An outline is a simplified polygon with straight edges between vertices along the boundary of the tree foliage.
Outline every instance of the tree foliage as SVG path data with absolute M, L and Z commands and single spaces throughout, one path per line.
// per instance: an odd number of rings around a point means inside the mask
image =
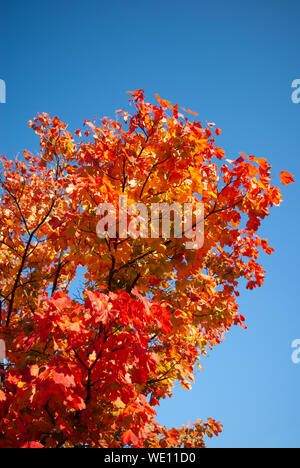
M 23 158 L 12 161 L 2 157 L 0 216 L 0 336 L 7 344 L 7 361 L 2 371 L 0 394 L 0 447 L 171 447 L 204 447 L 204 437 L 218 435 L 222 426 L 212 419 L 179 429 L 168 429 L 157 422 L 155 409 L 161 400 L 171 396 L 176 381 L 190 390 L 197 364 L 208 349 L 219 343 L 232 325 L 246 326 L 237 304 L 239 280 L 245 279 L 247 288 L 252 289 L 263 284 L 265 273 L 258 260 L 261 249 L 269 255 L 274 250 L 257 233 L 262 220 L 269 215 L 269 208 L 282 201 L 280 190 L 271 184 L 270 166 L 266 160 L 243 154 L 234 161 L 227 160 L 223 150 L 216 145 L 216 136 L 221 133 L 211 123 L 205 126 L 180 114 L 178 107 L 157 97 L 158 106 L 145 102 L 143 91 L 131 92 L 131 114 L 120 110 L 116 121 L 105 118 L 100 123 L 85 121 L 84 128 L 71 134 L 63 122 L 46 114 L 38 115 L 30 125 L 40 138 L 40 151 L 36 156 L 26 151 Z M 183 239 L 99 238 L 96 234 L 97 208 L 100 203 L 118 203 L 120 194 L 126 195 L 130 203 L 183 203 L 201 201 L 205 209 L 205 242 L 200 250 L 187 250 Z M 281 179 L 284 184 L 293 182 L 291 175 L 283 171 Z

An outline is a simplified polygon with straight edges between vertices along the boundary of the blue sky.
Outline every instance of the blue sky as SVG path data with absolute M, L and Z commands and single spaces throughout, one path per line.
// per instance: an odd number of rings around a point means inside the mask
M 7 104 L 0 104 L 0 153 L 11 157 L 23 149 L 37 150 L 37 140 L 25 123 L 38 112 L 52 112 L 77 129 L 82 120 L 105 115 L 114 116 L 114 111 L 125 106 L 127 102 L 126 91 L 144 87 L 149 101 L 156 94 L 198 112 L 201 120 L 214 121 L 224 131 L 218 142 L 231 158 L 241 152 L 269 158 L 276 177 L 283 168 L 299 179 L 300 160 L 299 155 L 300 106 L 291 102 L 292 81 L 300 77 L 299 36 L 300 0 L 236 1 L 169 0 L 148 2 L 109 0 L 59 0 L 46 1 L 2 0 L 0 6 L 0 79 L 5 79 L 7 87 Z M 159 415 L 160 422 L 170 426 L 194 421 L 199 418 L 213 417 L 224 424 L 223 436 L 208 442 L 208 447 L 300 447 L 299 423 L 300 415 L 299 395 L 300 367 L 291 362 L 291 342 L 300 336 L 299 286 L 298 213 L 299 187 L 297 183 L 283 190 L 284 202 L 280 208 L 274 210 L 262 230 L 264 237 L 268 237 L 276 251 L 275 255 L 263 259 L 268 275 L 264 288 L 250 293 L 243 291 L 240 298 L 241 313 L 247 317 L 248 330 L 234 329 L 223 344 L 215 348 L 203 363 L 204 372 L 197 376 L 197 383 L 190 393 L 177 388 L 174 399 L 162 403 Z

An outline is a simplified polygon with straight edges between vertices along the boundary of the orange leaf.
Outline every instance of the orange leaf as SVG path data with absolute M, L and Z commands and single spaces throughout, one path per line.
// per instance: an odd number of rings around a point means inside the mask
M 286 171 L 282 171 L 280 177 L 281 182 L 286 186 L 295 182 L 294 178 L 293 177 L 290 173 Z
M 186 110 L 185 108 L 182 108 L 183 110 L 184 111 L 191 114 L 195 116 L 197 116 L 199 115 L 195 112 L 190 110 Z
M 173 108 L 170 102 L 166 100 L 161 99 L 159 95 L 157 94 L 155 95 L 157 100 L 161 106 L 162 107 L 166 109 L 166 108 L 173 109 Z

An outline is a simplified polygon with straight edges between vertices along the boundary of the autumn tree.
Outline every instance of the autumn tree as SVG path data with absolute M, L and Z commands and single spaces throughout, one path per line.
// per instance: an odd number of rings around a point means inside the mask
M 190 390 L 199 361 L 210 348 L 219 343 L 232 325 L 246 326 L 237 304 L 239 280 L 244 279 L 249 290 L 263 285 L 265 273 L 258 260 L 261 249 L 269 255 L 274 250 L 256 234 L 262 221 L 269 213 L 270 206 L 279 205 L 282 199 L 280 190 L 271 184 L 270 166 L 266 160 L 243 154 L 233 161 L 227 159 L 223 150 L 217 146 L 215 138 L 221 133 L 213 124 L 201 125 L 179 113 L 178 107 L 158 98 L 158 106 L 145 102 L 143 91 L 131 92 L 131 113 L 119 111 L 116 121 L 105 118 L 100 123 L 85 121 L 83 130 L 71 134 L 63 122 L 46 114 L 38 115 L 30 125 L 40 139 L 40 151 L 36 156 L 26 151 L 23 157 L 13 161 L 2 157 L 0 220 L 0 338 L 6 341 L 7 359 L 2 371 L 0 393 L 0 447 L 147 447 L 204 447 L 205 436 L 218 435 L 222 426 L 213 420 L 201 421 L 187 427 L 168 429 L 157 422 L 155 409 L 161 400 L 171 396 L 176 382 Z M 175 238 L 173 231 L 169 238 L 98 237 L 96 230 L 98 221 L 97 208 L 104 203 L 118 205 L 120 195 L 126 195 L 129 203 L 139 202 L 149 207 L 154 203 L 181 204 L 201 201 L 204 207 L 205 242 L 200 249 L 186 249 L 185 238 Z M 281 179 L 284 184 L 293 182 L 291 175 L 283 171 Z

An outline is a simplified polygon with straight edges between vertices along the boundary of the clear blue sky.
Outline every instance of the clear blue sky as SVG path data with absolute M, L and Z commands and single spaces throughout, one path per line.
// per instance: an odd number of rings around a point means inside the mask
M 84 118 L 114 114 L 114 110 L 125 106 L 127 101 L 126 91 L 144 87 L 150 100 L 156 91 L 163 97 L 198 112 L 202 120 L 214 121 L 224 130 L 219 142 L 231 158 L 241 151 L 270 159 L 276 176 L 283 169 L 291 171 L 299 181 L 299 163 L 300 106 L 291 102 L 291 82 L 300 77 L 299 37 L 300 0 L 205 1 L 193 0 L 153 0 L 149 2 L 109 0 L 43 0 L 0 0 L 0 77 L 7 83 L 7 105 L 0 104 L 0 152 L 10 157 L 25 148 L 37 149 L 37 140 L 25 124 L 39 111 L 53 112 L 76 129 Z M 203 363 L 204 369 L 191 393 L 177 389 L 174 399 L 162 403 L 158 420 L 169 426 L 194 421 L 200 417 L 212 417 L 222 421 L 225 430 L 221 437 L 209 442 L 209 447 L 300 447 L 299 423 L 300 415 L 299 395 L 300 367 L 291 363 L 291 342 L 300 336 L 299 291 L 299 187 L 297 183 L 284 191 L 284 202 L 280 209 L 274 209 L 270 218 L 264 225 L 263 234 L 271 240 L 277 254 L 263 259 L 268 272 L 265 288 L 250 293 L 243 292 L 240 299 L 241 313 L 247 317 L 248 330 L 234 329 Z

